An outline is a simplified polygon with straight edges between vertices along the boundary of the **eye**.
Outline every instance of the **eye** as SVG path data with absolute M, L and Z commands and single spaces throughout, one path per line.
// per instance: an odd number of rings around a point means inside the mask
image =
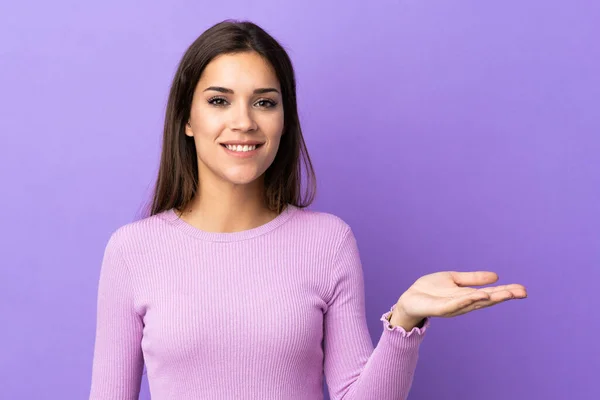
M 274 101 L 269 99 L 260 99 L 256 104 L 260 106 L 258 107 L 268 108 L 272 108 L 276 106 L 278 104 Z
M 227 103 L 226 99 L 225 99 L 221 97 L 213 97 L 208 100 L 209 105 L 210 104 L 219 107 L 226 105 L 225 103 Z
M 211 97 L 207 102 L 212 105 L 217 107 L 221 107 L 225 106 L 229 104 L 225 98 L 221 97 Z M 269 99 L 261 99 L 254 104 L 258 106 L 258 107 L 265 108 L 272 108 L 276 106 L 277 102 L 274 101 Z

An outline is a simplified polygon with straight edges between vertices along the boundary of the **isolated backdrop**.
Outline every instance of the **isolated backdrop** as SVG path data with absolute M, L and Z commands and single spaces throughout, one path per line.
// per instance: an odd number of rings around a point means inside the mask
M 600 276 L 600 81 L 600 7 L 598 1 L 466 1 L 223 1 L 37 1 L 3 2 L 0 6 L 0 268 L 0 397 L 8 399 L 84 400 L 88 396 L 94 343 L 97 281 L 104 247 L 113 230 L 133 220 L 148 198 L 157 167 L 163 116 L 170 81 L 183 51 L 204 29 L 226 18 L 249 19 L 263 26 L 286 46 L 296 67 L 300 113 L 308 146 L 319 177 L 319 197 L 313 208 L 338 214 L 354 228 L 364 263 L 369 328 L 375 344 L 383 330 L 379 317 L 418 276 L 436 271 L 488 269 L 498 272 L 502 283 L 520 282 L 529 288 L 529 298 L 452 319 L 434 319 L 423 348 L 410 399 L 513 400 L 536 399 L 599 399 L 600 344 L 597 289 Z M 141 399 L 149 399 L 145 379 Z

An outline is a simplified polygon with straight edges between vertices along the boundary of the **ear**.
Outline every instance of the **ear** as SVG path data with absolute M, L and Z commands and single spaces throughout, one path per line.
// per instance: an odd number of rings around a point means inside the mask
M 193 131 L 192 131 L 190 122 L 189 121 L 186 123 L 185 130 L 185 134 L 190 137 L 193 137 Z

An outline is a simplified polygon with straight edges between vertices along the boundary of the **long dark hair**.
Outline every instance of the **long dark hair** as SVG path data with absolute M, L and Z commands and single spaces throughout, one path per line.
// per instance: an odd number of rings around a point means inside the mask
M 143 216 L 151 216 L 172 208 L 180 210 L 186 207 L 198 190 L 198 174 L 196 148 L 193 138 L 186 136 L 184 129 L 190 115 L 191 105 L 195 88 L 205 68 L 212 59 L 219 55 L 251 51 L 256 52 L 266 59 L 273 67 L 280 83 L 284 115 L 284 126 L 279 148 L 274 160 L 264 175 L 265 201 L 268 209 L 280 213 L 288 203 L 302 208 L 310 205 L 315 198 L 316 190 L 316 180 L 314 170 L 306 148 L 300 125 L 297 109 L 295 76 L 291 60 L 282 46 L 262 28 L 248 21 L 225 20 L 206 30 L 192 43 L 183 56 L 175 74 L 169 94 L 165 117 L 162 148 L 159 170 L 151 203 Z M 304 177 L 305 187 L 302 181 Z

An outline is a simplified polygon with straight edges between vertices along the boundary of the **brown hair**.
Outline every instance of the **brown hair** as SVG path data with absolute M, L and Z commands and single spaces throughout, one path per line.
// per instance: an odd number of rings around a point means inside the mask
M 274 160 L 264 174 L 265 184 L 265 201 L 269 209 L 280 213 L 288 203 L 300 207 L 307 207 L 313 202 L 316 192 L 316 176 L 302 135 L 297 108 L 295 75 L 290 58 L 282 46 L 264 30 L 255 24 L 248 21 L 225 20 L 211 27 L 201 34 L 189 47 L 183 56 L 178 67 L 171 86 L 166 109 L 160 165 L 150 208 L 145 214 L 153 215 L 172 208 L 180 210 L 186 207 L 198 189 L 198 171 L 196 150 L 193 138 L 186 136 L 184 129 L 189 118 L 194 91 L 203 71 L 210 61 L 219 55 L 251 51 L 257 52 L 271 64 L 280 83 L 284 115 L 284 126 L 279 148 Z M 306 178 L 306 188 L 302 191 L 302 178 Z M 306 175 L 301 172 L 304 167 Z

